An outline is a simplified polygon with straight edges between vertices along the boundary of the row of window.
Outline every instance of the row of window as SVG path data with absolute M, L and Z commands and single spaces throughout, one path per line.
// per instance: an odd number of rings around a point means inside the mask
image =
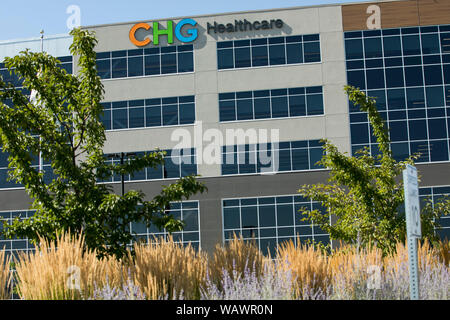
M 363 90 L 366 89 L 393 88 L 403 87 L 428 86 L 447 84 L 450 84 L 450 64 L 439 65 L 435 65 L 408 67 L 382 68 L 363 70 L 350 70 L 347 72 L 348 84 L 359 88 Z
M 269 90 L 223 93 L 219 94 L 219 101 L 220 121 L 226 121 L 247 120 L 271 118 L 293 117 L 319 115 L 324 114 L 323 98 L 322 87 L 309 87 L 305 88 L 296 88 Z
M 114 51 L 97 53 L 97 71 L 101 79 L 121 78 L 147 76 L 166 74 L 171 74 L 193 72 L 194 68 L 193 45 L 182 45 L 178 46 L 158 47 L 154 48 Z
M 320 62 L 321 60 L 320 41 L 319 34 L 309 35 L 252 39 L 250 40 L 238 40 L 217 42 L 217 48 L 218 70 L 226 69 L 243 68 L 279 65 L 309 63 Z
M 14 72 L 14 70 L 11 72 L 7 69 L 4 63 L 0 63 L 0 75 L 5 83 L 9 83 L 13 85 L 14 87 L 19 88 L 17 87 L 22 87 L 23 83 L 23 80 L 18 77 Z M 73 72 L 73 65 L 72 60 L 73 60 L 72 56 L 62 56 L 64 57 L 59 57 L 57 58 L 60 62 L 59 66 L 63 69 L 66 70 L 67 73 L 72 74 Z
M 291 117 L 320 115 L 324 114 L 323 96 L 322 87 L 295 88 L 226 93 L 219 94 L 220 121 L 252 120 L 257 119 Z M 100 119 L 106 130 L 114 130 L 191 124 L 195 123 L 195 96 L 185 96 L 183 97 L 175 97 L 102 103 L 104 112 Z
M 106 130 L 117 130 L 122 129 L 167 126 L 191 124 L 195 122 L 195 96 L 185 96 L 183 97 L 174 97 L 158 99 L 153 99 L 126 101 L 103 103 L 104 113 L 100 118 Z
M 420 157 L 414 162 L 419 163 L 435 162 L 450 161 L 449 152 L 450 148 L 449 146 L 450 140 L 442 139 L 440 140 L 429 140 L 405 142 L 391 142 L 391 148 L 394 159 L 398 161 L 404 161 L 409 155 L 418 154 Z M 355 156 L 357 151 L 365 147 L 369 147 L 370 152 L 374 157 L 380 153 L 377 143 L 368 143 L 366 144 L 352 144 L 352 152 Z
M 319 140 L 309 140 L 304 141 L 284 142 L 277 143 L 237 145 L 233 146 L 223 146 L 222 151 L 222 175 L 250 174 L 255 173 L 296 171 L 320 169 L 323 168 L 316 163 L 323 157 L 324 152 L 322 144 Z
M 195 153 L 195 149 L 191 148 L 188 149 L 160 150 L 166 152 L 166 155 L 164 159 L 164 164 L 159 165 L 155 168 L 150 167 L 134 173 L 133 175 L 124 175 L 124 181 L 142 181 L 147 180 L 170 179 L 185 177 L 191 175 L 197 175 L 197 165 Z M 121 160 L 120 155 L 116 154 L 106 154 L 107 159 L 107 163 L 114 164 L 120 164 Z M 116 174 L 108 180 L 102 180 L 98 182 L 121 182 L 121 174 Z M 125 155 L 124 161 L 126 162 L 136 156 L 142 156 L 147 152 L 137 152 L 132 155 Z M 150 153 L 153 151 L 147 151 Z
M 407 109 L 409 117 L 415 118 L 428 117 L 434 117 L 438 116 L 435 112 L 431 110 L 450 106 L 450 85 L 447 86 L 434 86 L 406 88 L 371 90 L 366 90 L 365 93 L 376 100 L 377 109 L 378 109 L 382 116 L 387 109 L 391 115 L 391 112 L 404 111 Z M 350 101 L 350 115 L 360 112 L 359 106 L 355 105 Z M 362 119 L 363 115 L 354 117 L 361 119 Z M 398 119 L 398 116 L 393 116 Z
M 377 107 L 389 130 L 392 143 L 392 150 L 396 159 L 401 160 L 419 151 L 422 155 L 418 162 L 449 161 L 448 140 L 450 136 L 449 128 L 450 86 L 450 26 L 431 26 L 351 32 L 345 32 L 348 83 L 365 91 L 367 95 L 376 98 Z M 364 146 L 369 146 L 373 155 L 378 153 L 376 141 L 371 131 L 366 114 L 360 112 L 359 107 L 349 103 L 352 151 L 354 152 Z
M 345 35 L 346 60 L 361 59 L 366 59 L 384 57 L 410 56 L 446 53 L 450 53 L 450 26 L 441 26 L 440 32 L 437 27 L 431 27 L 425 32 L 419 32 L 419 28 L 411 28 L 408 30 L 395 29 L 381 30 L 375 30 L 369 33 L 365 32 L 346 32 Z
M 10 170 L 8 167 L 9 163 L 8 159 L 9 155 L 8 153 L 2 151 L 0 147 L 0 188 L 21 188 L 24 186 L 21 184 L 19 184 L 13 181 L 8 181 L 8 173 Z M 53 169 L 48 161 L 43 159 L 42 169 L 44 173 L 44 182 L 49 183 L 56 177 L 53 173 Z M 39 170 L 39 156 L 33 156 L 31 164 L 33 168 L 37 171 Z
M 171 214 L 174 218 L 185 222 L 185 227 L 182 231 L 173 233 L 172 236 L 175 242 L 186 244 L 190 243 L 195 248 L 200 248 L 199 209 L 199 205 L 198 201 L 173 202 L 165 213 Z M 3 222 L 12 223 L 13 220 L 18 217 L 22 220 L 33 217 L 36 212 L 31 210 L 26 210 L 22 211 L 14 211 L 0 212 L 0 250 L 4 250 L 10 253 L 16 253 L 22 251 L 27 251 L 34 250 L 35 246 L 26 239 L 5 239 L 2 234 L 3 226 Z M 134 242 L 141 241 L 150 242 L 155 237 L 168 236 L 168 232 L 164 229 L 160 230 L 152 224 L 148 229 L 144 222 L 135 222 L 130 224 L 129 231 L 133 234 Z
M 222 201 L 223 213 L 223 238 L 225 243 L 230 240 L 233 239 L 234 235 L 241 236 L 246 240 L 256 240 L 258 246 L 264 254 L 270 253 L 273 258 L 275 256 L 277 244 L 291 240 L 295 243 L 299 240 L 302 242 L 309 240 L 319 241 L 325 244 L 330 243 L 329 235 L 318 226 L 310 223 L 309 221 L 301 221 L 304 217 L 298 211 L 302 208 L 306 208 L 307 210 L 322 209 L 319 203 L 313 202 L 298 195 L 294 196 L 266 197 L 238 199 L 225 199 Z
M 276 172 L 298 171 L 322 169 L 317 163 L 324 155 L 322 144 L 319 140 L 311 140 L 307 141 L 301 141 L 261 144 L 222 146 L 222 175 L 249 174 L 253 173 Z M 194 148 L 183 149 L 165 150 L 166 154 L 163 164 L 159 165 L 155 168 L 145 168 L 131 175 L 124 175 L 124 181 L 140 181 L 166 179 L 174 179 L 197 174 L 197 162 Z M 0 152 L 1 162 L 4 167 L 0 168 L 0 188 L 20 188 L 22 185 L 7 181 L 8 169 L 7 154 Z M 49 183 L 56 177 L 49 163 L 45 162 L 43 167 L 45 183 Z M 105 154 L 107 163 L 114 164 L 120 164 L 122 160 L 120 154 Z M 119 173 L 106 180 L 98 179 L 100 183 L 121 182 L 123 178 Z M 133 157 L 145 155 L 146 151 L 124 154 L 124 161 L 127 161 Z M 39 170 L 38 159 L 35 159 L 34 169 Z
M 354 60 L 347 60 L 346 65 L 348 70 L 369 69 L 382 68 L 401 67 L 403 66 L 408 67 L 426 65 L 440 64 L 442 63 L 446 64 L 450 63 L 450 54 L 444 54 L 442 55 L 436 54 L 432 55 L 418 56 L 408 56 L 389 58 L 362 59 Z

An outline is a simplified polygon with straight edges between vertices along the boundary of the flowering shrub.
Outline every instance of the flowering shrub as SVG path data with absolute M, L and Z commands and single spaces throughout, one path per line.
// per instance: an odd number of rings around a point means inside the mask
M 257 276 L 256 267 L 250 268 L 246 266 L 241 274 L 234 265 L 232 275 L 224 267 L 222 270 L 222 277 L 220 285 L 221 289 L 207 276 L 206 288 L 202 291 L 201 300 L 287 300 L 292 299 L 293 283 L 292 274 L 290 271 L 284 272 L 277 268 L 270 262 L 266 262 L 261 276 Z
M 94 292 L 92 297 L 88 298 L 90 300 L 145 300 L 145 294 L 142 293 L 139 287 L 134 284 L 131 280 L 128 280 L 127 283 L 123 283 L 122 288 L 112 287 L 107 280 L 106 285 L 100 288 L 95 285 Z

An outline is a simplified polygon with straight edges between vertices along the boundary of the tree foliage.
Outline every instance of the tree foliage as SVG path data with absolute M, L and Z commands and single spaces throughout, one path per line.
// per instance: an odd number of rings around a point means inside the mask
M 349 243 L 355 243 L 361 246 L 370 245 L 379 247 L 385 255 L 394 252 L 396 243 L 405 241 L 406 235 L 406 225 L 404 207 L 404 194 L 403 183 L 400 178 L 407 164 L 414 165 L 414 160 L 420 155 L 413 155 L 402 161 L 396 161 L 393 157 L 390 147 L 389 135 L 384 123 L 377 110 L 375 99 L 368 97 L 358 89 L 347 85 L 345 90 L 351 102 L 360 107 L 361 111 L 367 112 L 369 121 L 378 144 L 379 154 L 372 157 L 368 148 L 362 149 L 353 157 L 341 152 L 330 141 L 324 140 L 325 154 L 319 163 L 330 170 L 329 184 L 303 185 L 298 192 L 304 196 L 320 203 L 324 210 L 309 210 L 302 208 L 299 212 L 307 217 L 303 219 L 319 225 L 321 229 L 329 233 L 331 239 L 342 240 Z M 435 207 L 430 201 L 423 209 L 421 216 L 423 237 L 433 240 L 437 239 L 433 228 L 438 227 L 438 219 L 441 214 L 448 214 L 450 206 L 450 201 L 448 199 Z
M 165 211 L 171 202 L 187 199 L 194 194 L 205 191 L 206 187 L 197 181 L 194 176 L 185 177 L 162 189 L 161 193 L 148 202 L 141 191 L 132 190 L 121 196 L 114 194 L 110 185 L 96 183 L 115 174 L 132 174 L 147 167 L 155 167 L 164 162 L 164 152 L 156 152 L 132 159 L 123 164 L 108 164 L 102 149 L 106 139 L 105 131 L 99 119 L 103 109 L 101 103 L 104 89 L 96 70 L 96 54 L 94 50 L 97 43 L 94 34 L 84 30 L 74 29 L 71 33 L 74 39 L 69 52 L 78 58 L 78 74 L 71 75 L 61 68 L 57 59 L 45 53 L 33 53 L 27 50 L 12 58 L 5 58 L 5 65 L 23 81 L 23 88 L 35 94 L 34 102 L 22 91 L 0 79 L 0 146 L 9 156 L 9 179 L 22 184 L 33 201 L 31 208 L 37 211 L 33 217 L 21 221 L 17 219 L 10 225 L 4 225 L 6 237 L 27 237 L 32 240 L 38 240 L 38 235 L 54 240 L 59 232 L 68 231 L 85 234 L 87 248 L 96 248 L 100 256 L 111 255 L 122 258 L 133 237 L 128 228 L 131 222 L 142 222 L 172 231 L 181 230 L 184 223 L 175 219 Z M 56 178 L 51 181 L 46 181 L 44 172 L 34 165 L 39 156 L 50 165 Z

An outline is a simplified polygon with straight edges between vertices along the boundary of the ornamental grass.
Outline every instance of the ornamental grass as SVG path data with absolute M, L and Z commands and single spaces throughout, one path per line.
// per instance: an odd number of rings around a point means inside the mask
M 162 299 L 178 299 L 182 298 L 191 300 L 200 298 L 200 289 L 206 279 L 207 257 L 205 253 L 197 251 L 191 245 L 183 246 L 182 244 L 174 242 L 170 235 L 167 240 L 160 238 L 156 238 L 149 244 L 135 244 L 134 249 L 134 257 L 130 256 L 130 261 L 133 261 L 131 272 L 134 283 L 139 286 L 147 298 L 151 300 Z
M 99 260 L 95 251 L 86 250 L 84 244 L 84 238 L 80 236 L 74 236 L 69 233 L 57 237 L 57 241 L 48 241 L 41 238 L 38 248 L 35 252 L 20 253 L 16 265 L 17 286 L 19 297 L 26 300 L 78 300 L 91 296 L 96 285 L 102 286 L 107 280 L 114 285 L 121 285 L 124 274 L 122 268 L 115 259 L 107 259 Z
M 11 260 L 10 256 L 7 256 L 5 251 L 0 251 L 0 300 L 3 300 L 10 299 L 12 294 L 11 290 L 12 280 L 12 273 L 10 269 L 10 264 Z

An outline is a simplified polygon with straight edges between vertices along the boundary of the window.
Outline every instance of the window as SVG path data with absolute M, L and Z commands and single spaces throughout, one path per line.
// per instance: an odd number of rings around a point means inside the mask
M 153 48 L 115 51 L 111 52 L 103 52 L 97 53 L 97 71 L 101 79 L 121 78 L 147 76 L 178 73 L 194 72 L 193 53 L 193 45 L 181 45 L 179 46 L 159 47 Z
M 330 242 L 329 235 L 322 231 L 318 226 L 307 221 L 302 221 L 302 216 L 298 211 L 302 208 L 309 210 L 317 209 L 322 210 L 318 204 L 302 197 L 297 195 L 289 195 L 287 196 L 277 196 L 253 198 L 227 199 L 222 199 L 223 231 L 223 235 L 225 243 L 233 239 L 234 235 L 242 236 L 244 240 L 251 240 L 256 241 L 261 251 L 266 255 L 270 253 L 273 258 L 276 253 L 276 246 L 282 242 L 292 240 L 296 246 L 308 240 L 314 240 L 326 244 Z M 299 239 L 300 243 L 296 243 Z
M 419 162 L 449 161 L 450 125 L 450 88 L 447 84 L 450 79 L 450 26 L 426 26 L 377 30 L 344 32 L 346 56 L 347 76 L 348 84 L 358 87 L 368 95 L 376 98 L 377 107 L 389 130 L 392 143 L 391 148 L 396 159 L 403 160 L 411 154 L 420 153 Z M 377 146 L 369 125 L 366 113 L 360 111 L 358 107 L 349 102 L 351 139 L 353 153 L 367 146 L 372 154 L 377 154 Z
M 156 168 L 147 168 L 132 175 L 126 175 L 124 178 L 125 181 L 138 181 L 162 179 L 167 179 L 178 178 L 197 174 L 197 169 L 195 153 L 195 149 L 191 148 L 186 149 L 164 150 L 166 153 L 164 164 L 160 165 Z M 111 163 L 119 164 L 121 159 L 119 155 L 112 155 L 106 154 L 107 163 L 113 164 Z M 104 183 L 117 182 L 121 182 L 121 175 L 118 174 L 107 180 L 97 181 Z M 136 155 L 141 156 L 146 153 L 150 153 L 154 151 L 147 151 L 145 152 L 136 152 Z M 128 161 L 127 156 L 124 161 Z
M 247 174 L 265 172 L 280 172 L 322 169 L 322 167 L 316 163 L 323 157 L 323 150 L 322 143 L 318 140 L 311 140 L 307 141 L 283 142 L 276 144 L 241 145 L 233 146 L 222 146 L 222 175 Z
M 219 94 L 219 113 L 221 122 L 241 120 L 253 120 L 269 118 L 281 118 L 303 116 L 323 115 L 324 111 L 322 87 L 309 87 L 307 88 L 295 88 L 266 90 L 239 92 Z
M 102 103 L 104 111 L 100 119 L 106 130 L 134 129 L 139 128 L 164 126 L 194 124 L 195 122 L 195 96 L 185 96 L 183 97 L 176 97 L 126 101 L 107 103 Z
M 224 41 L 217 42 L 218 69 L 221 70 L 227 69 L 255 67 L 291 64 L 320 62 L 321 59 L 319 34 L 314 35 L 292 36 L 282 37 L 262 38 L 246 40 Z

